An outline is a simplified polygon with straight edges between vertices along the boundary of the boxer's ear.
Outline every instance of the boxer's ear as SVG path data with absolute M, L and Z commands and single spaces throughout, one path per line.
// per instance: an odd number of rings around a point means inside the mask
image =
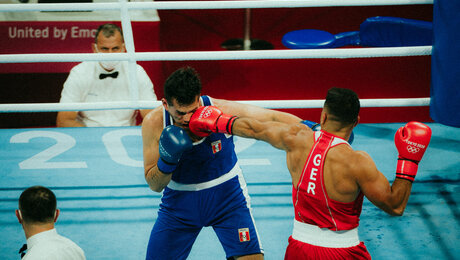
M 94 53 L 98 53 L 97 43 L 96 45 L 96 43 L 92 43 L 91 47 L 92 45 L 92 49 Z

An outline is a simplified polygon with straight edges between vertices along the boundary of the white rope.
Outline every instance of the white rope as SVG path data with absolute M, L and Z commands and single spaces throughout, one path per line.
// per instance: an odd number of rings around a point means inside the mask
M 132 32 L 128 32 L 125 38 L 129 53 L 111 54 L 13 54 L 0 55 L 0 63 L 50 62 L 71 62 L 113 60 L 126 60 L 132 63 L 136 61 L 169 61 L 176 60 L 180 61 L 195 60 L 234 60 L 257 59 L 293 59 L 316 58 L 354 58 L 377 57 L 416 56 L 431 54 L 431 46 L 380 48 L 327 49 L 303 50 L 273 50 L 232 52 L 218 51 L 182 52 L 143 52 L 134 53 L 134 43 L 132 39 Z M 0 5 L 0 11 L 35 11 L 44 10 L 48 11 L 79 10 L 121 10 L 122 22 L 124 30 L 130 30 L 130 22 L 128 9 L 211 9 L 234 8 L 258 8 L 281 7 L 302 7 L 335 6 L 379 5 L 418 4 L 432 4 L 434 0 L 328 0 L 260 1 L 191 1 L 169 2 L 132 2 L 128 3 L 124 0 L 117 3 L 83 3 L 61 4 L 6 4 Z
M 394 5 L 406 5 L 433 4 L 433 0 L 343 0 L 285 0 L 281 1 L 277 0 L 269 0 L 267 1 L 182 1 L 160 2 L 131 2 L 126 4 L 128 9 L 155 9 L 159 10 L 188 9 L 232 9 L 255 8 L 284 8 L 307 7 L 349 6 L 371 6 Z M 86 11 L 109 10 L 120 10 L 120 3 L 70 3 L 68 4 L 4 4 L 0 5 L 0 12 L 13 12 L 36 11 Z
M 77 111 L 100 110 L 125 109 L 151 109 L 161 105 L 161 101 L 139 101 L 135 102 L 121 101 L 119 102 L 66 103 L 44 103 L 10 104 L 0 104 L 0 113 L 23 112 L 43 112 L 66 111 Z M 236 101 L 241 103 L 254 105 L 271 109 L 289 109 L 322 108 L 324 104 L 324 100 L 258 100 L 256 101 Z M 429 106 L 430 102 L 430 98 L 398 98 L 394 99 L 360 99 L 361 107 L 404 107 L 425 106 Z
M 415 56 L 422 56 L 431 55 L 432 46 L 417 46 L 413 47 L 389 47 L 367 48 L 351 48 L 329 49 L 307 49 L 285 50 L 265 50 L 235 51 L 231 52 L 225 51 L 202 51 L 158 52 L 137 52 L 133 55 L 137 61 L 179 61 L 202 60 L 237 60 L 260 59 L 294 59 L 317 58 L 336 58 L 340 59 L 355 58 L 388 57 Z M 130 61 L 133 54 L 123 53 L 101 54 L 72 54 L 10 54 L 0 55 L 0 63 L 15 63 L 38 62 L 71 62 L 90 61 L 113 60 L 121 60 Z
M 130 15 L 127 8 L 127 4 L 126 0 L 118 0 L 121 4 L 121 20 L 123 31 L 123 36 L 125 40 L 125 47 L 127 51 L 129 57 L 128 70 L 129 71 L 128 75 L 128 79 L 130 84 L 128 86 L 130 91 L 129 91 L 132 101 L 135 101 L 139 99 L 138 81 L 137 74 L 137 65 L 135 57 L 135 47 Z
M 171 60 L 235 60 L 258 59 L 293 59 L 316 58 L 356 58 L 379 57 L 412 56 L 431 55 L 432 46 L 376 48 L 328 49 L 300 50 L 276 50 L 227 52 L 219 51 L 183 52 L 148 52 L 134 53 L 134 43 L 129 53 L 109 54 L 14 54 L 0 55 L 0 63 L 51 62 L 75 62 L 86 61 L 119 60 L 134 62 L 138 60 L 150 61 Z M 306 7 L 347 6 L 403 5 L 426 4 L 433 4 L 433 0 L 331 0 L 257 1 L 197 1 L 165 2 L 134 2 L 126 3 L 126 0 L 120 0 L 120 3 L 83 3 L 61 4 L 6 4 L 0 5 L 0 12 L 49 11 L 75 11 L 118 10 L 122 11 L 122 24 L 131 23 L 127 10 L 140 9 L 231 9 L 254 8 L 283 8 Z M 119 102 L 76 103 L 0 104 L 0 112 L 41 112 L 64 111 L 103 110 L 114 109 L 150 109 L 161 105 L 160 101 L 132 101 Z M 324 100 L 270 100 L 266 101 L 237 101 L 239 102 L 274 109 L 301 108 L 319 108 L 323 106 Z M 430 98 L 415 98 L 411 99 L 361 99 L 361 107 L 388 107 L 429 106 Z M 132 37 L 131 31 L 127 39 Z

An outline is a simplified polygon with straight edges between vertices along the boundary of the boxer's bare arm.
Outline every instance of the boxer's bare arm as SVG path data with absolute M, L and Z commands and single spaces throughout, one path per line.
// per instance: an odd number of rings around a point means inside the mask
M 290 136 L 282 133 L 289 131 L 290 125 L 282 123 L 276 122 L 261 122 L 257 120 L 246 117 L 241 117 L 234 121 L 232 130 L 234 135 L 237 135 L 243 137 L 254 138 L 260 140 L 265 141 L 269 143 L 276 148 L 283 150 L 287 150 L 286 140 Z
M 290 124 L 294 124 L 299 123 L 302 119 L 294 115 L 288 113 L 282 112 L 275 110 L 267 109 L 257 106 L 231 101 L 220 99 L 213 99 L 213 104 L 217 107 L 222 110 L 223 113 L 233 115 L 240 117 L 250 117 L 255 118 L 262 122 L 269 121 L 273 121 L 285 123 Z
M 277 122 L 267 121 L 269 122 L 261 122 L 255 119 L 242 117 L 234 121 L 233 128 L 233 134 L 244 137 L 253 138 L 267 142 L 276 148 L 286 151 L 287 166 L 291 175 L 293 184 L 297 186 L 305 160 L 308 155 L 309 148 L 306 140 L 311 139 L 313 132 L 311 129 L 303 124 L 288 124 Z
M 412 184 L 411 182 L 399 179 L 396 178 L 391 187 L 388 180 L 377 168 L 374 162 L 367 153 L 360 151 L 355 151 L 355 158 L 349 158 L 354 163 L 353 172 L 358 185 L 366 197 L 375 205 L 390 215 L 401 216 L 403 213 L 407 204 L 411 190 Z
M 163 122 L 162 112 L 162 108 L 158 107 L 148 114 L 144 119 L 142 125 L 143 154 L 144 166 L 144 171 L 145 179 L 149 186 L 152 191 L 161 192 L 167 185 L 170 182 L 172 174 L 164 174 L 158 169 L 157 165 L 159 157 L 159 138 L 161 135 Z

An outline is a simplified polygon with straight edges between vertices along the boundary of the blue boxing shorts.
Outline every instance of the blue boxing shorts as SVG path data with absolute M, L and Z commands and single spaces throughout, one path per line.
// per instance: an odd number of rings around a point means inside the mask
M 235 256 L 263 253 L 263 249 L 261 245 L 252 215 L 246 184 L 241 174 L 241 169 L 239 173 L 228 180 L 215 186 L 196 190 L 202 184 L 192 184 L 187 185 L 174 183 L 165 188 L 157 219 L 151 233 L 147 251 L 146 259 L 186 259 L 202 227 L 212 226 L 228 258 Z M 194 192 L 188 189 L 195 189 Z

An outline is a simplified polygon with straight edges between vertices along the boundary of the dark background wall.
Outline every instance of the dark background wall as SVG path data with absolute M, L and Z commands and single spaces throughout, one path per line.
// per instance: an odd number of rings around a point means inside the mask
M 0 74 L 0 103 L 52 103 L 59 102 L 62 86 L 68 74 L 60 73 L 9 73 L 7 74 Z M 45 113 L 0 113 L 0 128 L 6 128 L 35 127 L 55 126 L 57 112 L 47 112 Z

